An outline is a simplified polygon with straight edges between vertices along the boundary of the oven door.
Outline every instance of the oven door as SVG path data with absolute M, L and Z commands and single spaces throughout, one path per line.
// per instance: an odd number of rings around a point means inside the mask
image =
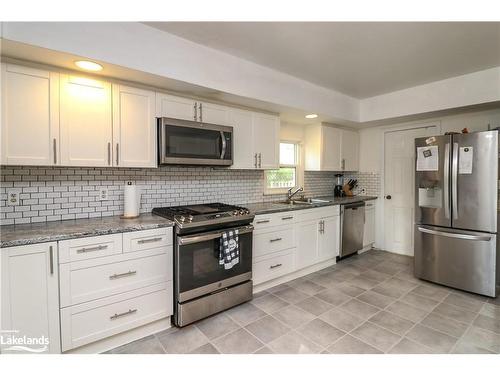
M 175 266 L 175 289 L 177 302 L 182 302 L 252 279 L 252 238 L 253 226 L 248 225 L 240 227 L 176 237 Z M 223 265 L 219 265 L 219 249 L 221 236 L 225 231 L 238 229 L 239 263 L 226 270 Z
M 232 127 L 216 125 L 176 119 L 164 118 L 159 118 L 159 132 L 160 164 L 215 165 L 228 166 L 232 164 L 233 145 L 232 138 Z

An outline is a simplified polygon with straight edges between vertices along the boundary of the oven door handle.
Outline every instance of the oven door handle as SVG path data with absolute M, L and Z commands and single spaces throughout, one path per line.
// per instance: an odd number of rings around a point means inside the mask
M 224 159 L 226 152 L 227 145 L 225 135 L 223 131 L 220 131 L 221 142 L 222 144 L 220 159 Z
M 227 230 L 223 230 L 219 231 L 209 232 L 205 234 L 192 235 L 188 236 L 181 236 L 177 237 L 178 244 L 182 246 L 182 245 L 186 245 L 196 243 L 207 241 L 214 239 L 219 238 L 226 232 L 230 230 L 238 230 L 238 234 L 244 234 L 252 232 L 254 228 L 252 225 L 245 226 L 236 228 L 230 228 Z

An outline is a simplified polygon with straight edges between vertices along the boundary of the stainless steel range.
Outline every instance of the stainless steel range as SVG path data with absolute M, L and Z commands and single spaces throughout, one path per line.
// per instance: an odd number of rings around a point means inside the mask
M 251 299 L 252 295 L 252 236 L 253 228 L 252 223 L 254 216 L 246 208 L 219 203 L 204 204 L 172 207 L 154 208 L 152 213 L 175 221 L 174 242 L 174 324 L 181 327 Z M 220 240 L 222 235 L 231 230 L 238 230 L 239 262 L 229 270 L 219 264 Z

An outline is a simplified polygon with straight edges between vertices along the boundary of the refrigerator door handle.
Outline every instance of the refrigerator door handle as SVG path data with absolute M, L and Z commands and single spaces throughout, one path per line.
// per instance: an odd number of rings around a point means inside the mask
M 458 143 L 453 143 L 453 149 L 452 172 L 452 206 L 453 218 L 454 220 L 458 219 L 458 149 L 459 151 Z
M 449 219 L 450 217 L 450 210 L 449 187 L 449 179 L 450 157 L 450 144 L 446 143 L 445 147 L 444 158 L 444 200 L 445 218 Z
M 434 230 L 419 226 L 418 229 L 420 232 L 430 234 L 442 236 L 447 237 L 467 240 L 480 241 L 490 241 L 492 237 L 489 235 L 471 235 L 451 232 Z

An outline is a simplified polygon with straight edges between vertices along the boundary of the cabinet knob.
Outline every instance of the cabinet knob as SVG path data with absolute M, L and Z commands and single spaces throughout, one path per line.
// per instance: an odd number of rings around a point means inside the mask
M 391 195 L 386 195 L 386 197 L 385 198 L 389 200 L 393 198 L 392 197 Z

